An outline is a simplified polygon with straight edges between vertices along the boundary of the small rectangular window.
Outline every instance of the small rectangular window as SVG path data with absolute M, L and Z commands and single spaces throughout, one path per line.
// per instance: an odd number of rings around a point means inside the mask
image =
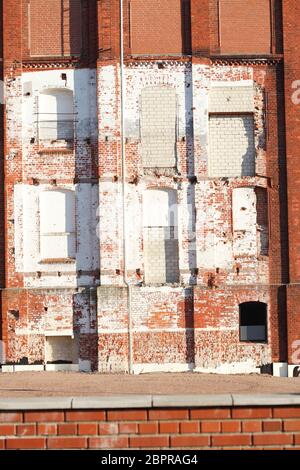
M 240 341 L 243 342 L 258 342 L 258 343 L 267 341 L 267 305 L 263 303 L 259 302 L 246 302 L 239 305 L 240 327 Z

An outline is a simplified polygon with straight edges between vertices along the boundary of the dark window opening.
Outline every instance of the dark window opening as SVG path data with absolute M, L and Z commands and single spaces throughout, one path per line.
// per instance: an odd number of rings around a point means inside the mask
M 267 306 L 265 303 L 257 302 L 248 302 L 240 304 L 239 309 L 240 338 L 240 342 L 267 342 Z

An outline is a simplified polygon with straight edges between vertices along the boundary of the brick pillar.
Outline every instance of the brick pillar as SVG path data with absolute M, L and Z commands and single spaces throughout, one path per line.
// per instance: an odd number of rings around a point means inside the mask
M 290 276 L 290 286 L 287 291 L 288 321 L 288 344 L 289 362 L 293 363 L 292 355 L 293 351 L 293 342 L 300 339 L 300 232 L 299 228 L 300 214 L 300 200 L 299 196 L 300 176 L 300 156 L 299 133 L 300 111 L 300 63 L 299 59 L 300 49 L 300 27 L 299 23 L 300 11 L 300 3 L 296 0 L 283 1 L 283 24 L 285 71 L 285 101 L 286 123 L 286 140 L 287 174 L 288 212 L 289 246 Z
M 282 362 L 287 360 L 286 329 L 286 298 L 285 285 L 288 280 L 288 252 L 286 184 L 285 142 L 284 127 L 283 73 L 281 63 L 275 66 L 266 68 L 265 92 L 267 99 L 266 148 L 267 175 L 269 183 L 268 191 L 269 213 L 269 236 L 270 240 L 269 259 L 270 303 L 270 325 L 272 352 L 272 358 L 274 362 Z
M 102 60 L 108 60 L 119 56 L 119 35 L 120 27 L 119 4 L 119 0 L 100 0 L 98 3 L 98 44 L 99 58 Z M 124 6 L 124 12 L 128 11 L 127 0 L 123 2 Z M 125 31 L 125 24 L 124 29 Z
M 5 258 L 4 229 L 4 186 L 3 182 L 4 178 L 4 160 L 3 156 L 4 152 L 3 144 L 4 132 L 4 122 L 3 105 L 4 104 L 0 103 L 0 317 L 1 319 L 2 305 L 2 289 L 5 284 L 5 275 L 4 262 Z M 3 33 L 2 22 L 0 22 L 0 80 L 3 81 Z M 2 18 L 3 10 L 3 5 L 1 0 L 0 3 L 0 15 Z M 0 320 L 0 340 L 2 340 L 2 323 Z M 0 352 L 1 355 L 1 349 Z
M 3 288 L 5 283 L 5 275 L 4 262 L 5 258 L 4 256 L 5 252 L 4 239 L 4 183 L 3 185 L 4 177 L 4 149 L 3 145 L 4 133 L 4 106 L 2 102 L 0 104 L 0 297 L 1 295 L 1 288 Z M 3 81 L 3 33 L 2 22 L 0 22 L 0 80 Z M 2 18 L 2 13 L 3 5 L 1 0 L 0 3 L 0 15 Z M 0 323 L 0 340 L 1 338 L 1 321 Z M 1 305 L 1 296 L 0 298 L 0 307 Z
M 206 54 L 209 53 L 210 47 L 210 32 L 209 9 L 209 0 L 191 0 L 191 36 L 192 52 L 193 54 L 198 53 Z

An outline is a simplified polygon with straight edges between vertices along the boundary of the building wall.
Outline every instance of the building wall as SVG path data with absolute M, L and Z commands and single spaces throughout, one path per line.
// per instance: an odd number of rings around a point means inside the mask
M 141 2 L 124 1 L 124 41 L 125 63 L 121 68 L 119 45 L 119 1 L 80 2 L 80 19 L 69 10 L 69 1 L 56 2 L 57 9 L 46 17 L 47 28 L 54 24 L 52 45 L 46 33 L 42 42 L 37 41 L 40 25 L 32 27 L 39 20 L 41 4 L 23 0 L 12 10 L 11 0 L 4 4 L 4 61 L 6 102 L 5 106 L 6 276 L 3 293 L 2 322 L 8 361 L 33 363 L 47 360 L 47 338 L 56 338 L 67 349 L 71 338 L 78 338 L 78 366 L 108 372 L 163 370 L 190 370 L 228 372 L 252 372 L 263 365 L 287 359 L 286 325 L 290 307 L 285 298 L 285 285 L 288 281 L 285 161 L 283 114 L 280 2 L 249 2 L 249 15 L 240 9 L 240 2 L 231 14 L 227 0 L 171 1 L 167 10 L 164 2 L 146 2 L 155 20 L 158 41 L 149 43 L 149 24 L 141 18 Z M 266 342 L 243 343 L 239 335 L 239 305 L 244 302 L 267 303 L 268 337 Z M 65 213 L 75 221 L 69 234 L 62 212 L 59 233 L 44 234 L 43 194 L 50 191 L 71 191 L 75 198 L 75 209 Z M 227 17 L 240 14 L 235 20 L 237 32 L 244 23 L 249 36 L 255 25 L 265 33 L 245 42 L 229 31 Z M 175 194 L 166 217 L 158 194 Z M 74 244 L 58 251 L 54 241 Z M 51 237 L 45 260 L 43 245 Z M 125 135 L 121 135 L 123 110 Z M 61 35 L 62 24 L 69 33 Z M 122 88 L 124 93 L 124 110 L 121 101 Z

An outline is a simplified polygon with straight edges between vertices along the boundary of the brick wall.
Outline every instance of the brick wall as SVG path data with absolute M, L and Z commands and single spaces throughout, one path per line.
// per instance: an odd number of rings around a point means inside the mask
M 271 52 L 271 33 L 270 0 L 247 0 L 247 3 L 243 0 L 220 0 L 220 45 L 222 53 L 233 54 L 262 54 Z
M 269 450 L 300 449 L 300 406 L 267 406 L 261 407 L 245 406 L 243 407 L 174 408 L 106 409 L 61 410 L 9 411 L 0 413 L 0 449 L 152 449 L 208 449 L 223 450 L 227 449 L 238 450 Z
M 81 53 L 81 11 L 80 0 L 50 0 L 52 1 L 30 0 L 29 6 L 30 10 L 29 25 L 29 47 L 31 56 L 48 57 L 54 56 L 75 55 Z
M 165 1 L 157 0 L 130 0 L 131 18 L 131 52 L 134 54 L 154 55 L 161 54 L 179 54 L 184 50 L 182 34 L 182 17 L 181 0 L 169 0 Z
M 124 77 L 126 93 L 125 128 L 126 197 L 128 242 L 127 277 L 133 288 L 134 362 L 141 371 L 145 366 L 188 368 L 193 364 L 208 371 L 222 366 L 226 371 L 241 367 L 246 371 L 252 371 L 259 365 L 286 358 L 286 309 L 284 283 L 288 282 L 284 124 L 282 97 L 283 75 L 279 57 L 254 59 L 208 56 L 220 52 L 218 9 L 218 0 L 191 0 L 191 13 L 193 57 L 182 55 L 181 19 L 177 1 L 174 9 L 165 10 L 167 2 L 156 2 L 167 14 L 159 16 L 157 26 L 164 34 L 153 39 L 155 24 L 132 21 L 128 2 L 124 0 L 125 58 Z M 10 289 L 3 294 L 3 336 L 7 342 L 9 360 L 16 361 L 26 358 L 32 363 L 44 360 L 45 330 L 64 328 L 69 335 L 73 326 L 80 335 L 80 358 L 102 371 L 123 371 L 128 369 L 128 292 L 123 290 L 124 261 L 123 252 L 122 176 L 120 126 L 119 0 L 82 0 L 83 57 L 30 57 L 28 0 L 6 0 L 4 7 L 4 56 L 6 92 L 5 173 L 6 206 L 5 223 L 6 253 L 6 287 Z M 142 226 L 143 194 L 150 188 L 168 188 L 177 192 L 179 205 L 178 260 L 180 286 L 167 286 L 149 289 L 143 285 L 147 269 L 144 251 L 146 244 Z M 78 205 L 76 220 L 78 255 L 73 265 L 39 263 L 38 238 L 38 195 L 41 190 L 55 188 L 75 189 Z M 240 160 L 237 175 L 227 179 L 220 148 L 215 174 L 210 175 L 209 112 L 254 113 L 255 176 L 242 176 Z M 73 91 L 76 116 L 76 138 L 70 148 L 60 148 L 50 141 L 50 149 L 40 145 L 36 120 L 40 93 L 48 87 L 59 88 L 65 87 Z M 232 192 L 244 187 L 254 190 L 257 186 L 269 194 L 260 200 L 260 214 L 269 212 L 270 236 L 269 258 L 263 251 L 255 229 L 236 235 L 232 223 Z M 269 344 L 244 345 L 238 341 L 238 302 L 258 300 L 268 303 L 269 322 Z M 157 139 L 156 118 L 162 118 L 163 131 L 155 145 L 149 145 L 153 167 L 146 168 L 141 141 L 141 97 L 145 89 L 171 90 L 167 100 L 159 100 L 155 116 L 146 117 L 146 126 Z M 134 29 L 138 26 L 137 34 L 147 30 L 154 57 L 130 57 Z M 297 77 L 297 63 L 290 67 L 295 56 L 292 34 L 297 25 L 286 26 L 287 91 Z M 297 281 L 298 263 L 298 220 L 291 211 L 290 234 L 292 241 L 290 253 L 292 278 Z M 297 155 L 298 123 L 288 105 L 289 133 L 288 144 L 289 162 Z M 294 339 L 298 336 L 297 293 L 295 288 L 289 299 L 290 316 L 289 335 Z M 289 204 L 293 211 L 297 211 L 297 169 L 289 163 Z M 95 289 L 101 281 L 102 289 L 111 288 L 111 294 L 95 296 Z M 100 203 L 100 238 L 96 237 L 96 208 Z M 152 6 L 152 2 L 139 2 L 139 16 Z M 72 21 L 67 27 L 79 33 L 80 25 Z M 174 129 L 174 103 L 176 99 L 176 135 Z M 136 210 L 133 215 L 128 209 L 134 202 Z M 42 34 L 39 23 L 33 35 Z M 229 127 L 236 146 L 240 144 Z M 174 244 L 170 246 L 175 264 Z M 68 0 L 62 3 L 68 12 Z M 294 7 L 285 14 L 293 15 Z M 31 335 L 24 335 L 27 327 Z

